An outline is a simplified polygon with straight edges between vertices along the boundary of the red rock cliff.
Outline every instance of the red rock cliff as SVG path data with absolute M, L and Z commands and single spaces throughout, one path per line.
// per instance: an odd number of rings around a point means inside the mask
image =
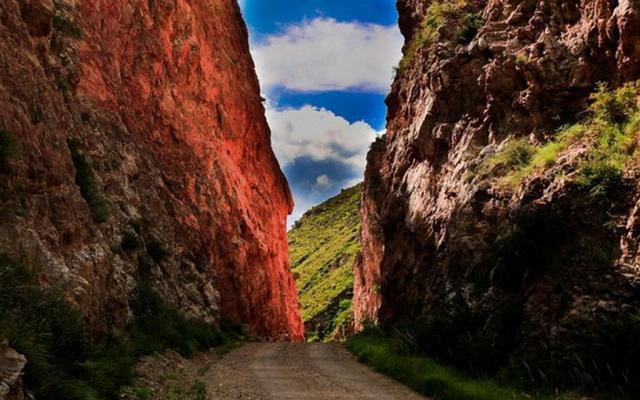
M 0 6 L 0 117 L 6 151 L 1 161 L 0 250 L 40 268 L 42 283 L 61 286 L 98 332 L 122 328 L 129 317 L 128 300 L 138 278 L 150 278 L 160 293 L 171 303 L 194 316 L 214 322 L 223 319 L 249 324 L 258 335 L 296 339 L 303 338 L 295 285 L 288 263 L 285 220 L 292 207 L 290 192 L 273 153 L 254 68 L 249 52 L 246 28 L 235 0 L 108 0 L 76 1 L 60 0 L 6 0 Z
M 497 179 L 478 173 L 482 165 L 491 165 L 510 140 L 524 139 L 536 147 L 553 140 L 560 127 L 587 118 L 588 97 L 602 81 L 615 88 L 640 77 L 640 3 L 636 1 L 533 1 L 525 0 L 447 1 L 399 0 L 400 26 L 406 38 L 405 56 L 387 101 L 389 107 L 387 133 L 369 151 L 362 208 L 363 259 L 355 266 L 355 317 L 360 324 L 369 319 L 385 324 L 424 319 L 444 323 L 438 334 L 469 340 L 466 354 L 443 354 L 468 368 L 475 350 L 481 355 L 477 368 L 523 359 L 549 373 L 544 362 L 554 358 L 561 370 L 572 364 L 563 361 L 600 342 L 595 339 L 606 322 L 625 315 L 632 319 L 638 312 L 639 286 L 637 161 L 628 161 L 621 179 L 605 200 L 593 201 L 575 181 L 583 141 L 559 153 L 551 168 L 535 170 L 516 185 L 507 188 Z M 610 346 L 610 354 L 623 354 L 627 350 Z M 565 380 L 580 380 L 577 374 Z

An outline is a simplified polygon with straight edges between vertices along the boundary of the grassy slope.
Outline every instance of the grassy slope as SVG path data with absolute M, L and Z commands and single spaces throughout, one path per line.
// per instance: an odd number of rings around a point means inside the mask
M 442 400 L 515 400 L 531 398 L 514 389 L 500 386 L 488 380 L 468 378 L 451 368 L 445 367 L 426 357 L 403 355 L 396 351 L 392 342 L 380 335 L 372 334 L 361 334 L 350 338 L 347 344 L 348 348 L 361 361 L 368 364 L 381 373 L 388 375 L 409 386 L 421 393 Z
M 491 379 L 475 378 L 466 375 L 452 368 L 443 365 L 428 357 L 408 355 L 398 349 L 398 345 L 392 338 L 374 330 L 353 336 L 347 342 L 348 349 L 362 362 L 367 364 L 379 372 L 389 376 L 405 384 L 420 393 L 439 400 L 566 400 L 591 399 L 574 392 L 567 392 L 556 394 L 544 394 L 526 393 L 516 385 L 499 382 Z M 603 396 L 597 399 L 627 399 L 629 397 Z
M 337 196 L 315 207 L 304 215 L 289 232 L 289 252 L 299 291 L 303 318 L 308 331 L 307 335 L 311 340 L 320 339 L 329 339 L 333 331 L 347 320 L 351 314 L 351 303 L 353 279 L 352 265 L 359 250 L 358 236 L 360 224 L 358 206 L 362 192 L 362 185 L 345 190 Z

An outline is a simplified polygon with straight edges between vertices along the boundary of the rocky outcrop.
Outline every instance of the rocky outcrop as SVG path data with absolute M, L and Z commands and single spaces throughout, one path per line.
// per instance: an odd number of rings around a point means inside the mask
M 585 119 L 590 95 L 601 81 L 616 87 L 640 77 L 640 2 L 588 0 L 577 2 L 554 0 L 432 1 L 398 0 L 401 29 L 407 40 L 404 58 L 387 102 L 389 107 L 387 133 L 369 151 L 362 208 L 362 260 L 355 266 L 354 311 L 359 325 L 370 319 L 386 325 L 404 320 L 439 318 L 449 321 L 461 321 L 470 342 L 498 364 L 507 360 L 526 360 L 539 380 L 535 367 L 545 368 L 552 359 L 559 365 L 572 354 L 580 354 L 580 346 L 598 346 L 594 329 L 622 316 L 638 316 L 640 273 L 638 261 L 637 201 L 640 195 L 632 162 L 625 169 L 624 178 L 604 200 L 595 201 L 576 185 L 574 173 L 581 145 L 568 148 L 550 169 L 533 172 L 512 188 L 476 173 L 480 165 L 499 151 L 507 138 L 527 138 L 535 144 L 548 142 L 562 125 Z M 611 354 L 625 350 L 611 346 Z
M 0 337 L 0 400 L 21 400 L 31 398 L 22 383 L 21 377 L 26 363 L 26 358 L 9 347 L 5 339 Z
M 193 316 L 215 323 L 223 319 L 251 325 L 255 334 L 300 340 L 303 336 L 295 285 L 288 265 L 285 220 L 293 205 L 288 187 L 271 149 L 270 135 L 249 50 L 246 30 L 235 0 L 201 1 L 130 0 L 81 2 L 64 0 L 7 0 L 0 5 L 0 163 L 0 251 L 21 259 L 38 270 L 41 282 L 61 288 L 71 302 L 78 306 L 96 333 L 122 329 L 130 315 L 128 300 L 139 279 L 149 279 L 166 300 Z

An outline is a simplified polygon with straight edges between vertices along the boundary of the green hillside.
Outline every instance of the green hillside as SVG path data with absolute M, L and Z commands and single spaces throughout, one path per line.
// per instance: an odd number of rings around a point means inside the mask
M 289 232 L 289 252 L 292 266 L 297 282 L 307 338 L 311 340 L 330 340 L 334 333 L 343 325 L 351 319 L 352 309 L 352 294 L 353 278 L 352 265 L 360 248 L 358 237 L 360 227 L 359 212 L 359 203 L 362 193 L 362 184 L 345 190 L 337 196 L 315 207 L 306 213 Z

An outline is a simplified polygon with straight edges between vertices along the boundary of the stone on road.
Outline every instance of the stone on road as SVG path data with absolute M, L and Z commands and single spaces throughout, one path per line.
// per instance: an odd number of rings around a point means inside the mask
M 218 400 L 351 400 L 417 400 L 425 398 L 389 378 L 374 372 L 356 361 L 351 354 L 338 344 L 288 343 L 252 343 L 235 350 L 228 354 L 214 365 L 206 375 L 205 381 L 209 390 L 210 398 Z

